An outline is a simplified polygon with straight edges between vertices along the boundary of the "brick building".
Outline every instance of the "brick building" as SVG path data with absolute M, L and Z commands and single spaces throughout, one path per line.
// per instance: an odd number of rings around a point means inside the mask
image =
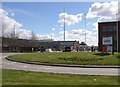
M 102 49 L 103 44 L 104 46 L 103 42 L 103 38 L 108 37 L 112 37 L 112 45 L 110 46 L 114 46 L 112 48 L 116 53 L 118 47 L 118 49 L 119 53 L 120 51 L 120 21 L 114 21 L 112 22 L 99 22 L 98 25 L 98 41 L 99 51 L 103 50 Z

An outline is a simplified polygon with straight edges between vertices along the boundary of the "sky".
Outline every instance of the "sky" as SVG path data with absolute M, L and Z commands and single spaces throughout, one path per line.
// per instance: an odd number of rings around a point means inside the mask
M 4 34 L 9 36 L 12 31 L 13 31 L 15 25 L 16 34 L 19 38 L 26 39 L 30 39 L 32 33 L 34 32 L 39 40 L 48 39 L 53 39 L 56 41 L 60 40 L 59 41 L 63 40 L 63 34 L 64 26 L 63 28 L 64 20 L 64 16 L 65 18 L 65 38 L 66 42 L 68 40 L 72 41 L 76 40 L 80 42 L 84 42 L 85 40 L 85 30 L 86 32 L 86 42 L 89 46 L 93 45 L 97 46 L 98 44 L 98 22 L 111 21 L 115 21 L 117 18 L 116 14 L 118 13 L 118 5 L 117 1 L 112 1 L 110 2 L 102 2 L 104 3 L 96 2 L 51 2 L 4 2 L 2 3 L 2 7 L 0 10 L 0 19 L 2 19 L 1 23 L 3 27 L 3 32 Z

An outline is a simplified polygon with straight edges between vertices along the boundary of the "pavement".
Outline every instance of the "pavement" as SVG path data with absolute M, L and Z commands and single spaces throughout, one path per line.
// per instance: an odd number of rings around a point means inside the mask
M 118 72 L 119 72 L 119 66 L 114 66 L 116 67 L 110 66 L 106 66 L 108 67 L 104 66 L 100 67 L 102 66 L 96 66 L 92 67 L 94 66 L 91 67 L 87 65 L 83 67 L 84 66 L 75 66 L 77 67 L 73 66 L 67 66 L 63 67 L 62 65 L 62 68 L 59 64 L 58 66 L 54 65 L 43 65 L 45 64 L 41 65 L 43 64 L 39 65 L 31 64 L 16 62 L 7 60 L 6 58 L 5 60 L 5 57 L 16 54 L 17 53 L 3 53 L 0 61 L 2 61 L 2 69 L 8 69 L 21 70 L 30 71 L 39 72 L 43 72 L 58 73 L 70 74 L 74 74 L 89 75 L 103 75 L 116 76 L 120 76 Z

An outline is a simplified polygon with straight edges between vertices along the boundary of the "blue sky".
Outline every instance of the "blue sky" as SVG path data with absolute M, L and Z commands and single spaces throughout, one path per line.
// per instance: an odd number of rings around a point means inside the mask
M 65 12 L 72 14 L 85 13 L 87 13 L 89 6 L 90 8 L 91 2 L 89 3 L 84 2 L 80 3 L 76 2 L 72 3 L 64 3 L 60 2 L 56 3 L 51 2 L 47 3 L 46 1 L 46 3 L 38 2 L 32 3 L 34 2 L 26 2 L 28 3 L 23 2 L 19 3 L 20 2 L 13 2 L 9 3 L 3 3 L 3 9 L 8 10 L 14 9 L 13 10 L 15 14 L 13 18 L 19 22 L 22 23 L 24 28 L 27 29 L 32 30 L 36 33 L 40 34 L 51 33 L 51 29 L 55 27 L 57 28 L 61 27 L 60 26 L 59 22 L 58 24 L 59 14 L 64 12 L 64 4 L 65 6 Z M 74 25 L 70 26 L 71 28 L 75 26 L 80 27 L 84 27 L 84 19 L 82 22 L 77 24 L 78 25 Z
M 56 40 L 63 40 L 63 37 L 61 36 L 63 31 L 63 27 L 61 22 L 59 21 L 62 21 L 62 17 L 64 12 L 64 7 L 65 5 L 66 21 L 67 19 L 66 28 L 66 40 L 79 40 L 80 42 L 85 41 L 84 39 L 84 35 L 80 33 L 84 31 L 86 25 L 86 27 L 87 33 L 91 33 L 88 35 L 88 39 L 87 43 L 90 45 L 97 45 L 97 31 L 94 29 L 97 28 L 97 20 L 101 17 L 102 19 L 102 17 L 98 15 L 98 16 L 92 18 L 88 17 L 88 19 L 86 16 L 86 24 L 85 22 L 85 15 L 84 15 L 86 12 L 86 15 L 91 15 L 92 13 L 93 12 L 89 13 L 89 12 L 92 7 L 93 2 L 65 2 L 67 3 L 59 2 L 22 2 L 3 2 L 2 5 L 2 9 L 9 13 L 13 13 L 15 15 L 9 16 L 11 15 L 6 15 L 10 18 L 14 19 L 14 20 L 22 25 L 21 29 L 29 30 L 32 31 L 38 35 L 46 35 L 50 36 L 51 34 L 53 35 L 52 38 L 54 38 Z M 75 35 L 76 32 L 80 32 L 78 33 L 80 34 Z M 103 5 L 105 4 L 101 4 L 101 6 Z M 60 15 L 61 13 L 61 17 Z M 77 16 L 78 15 L 80 16 Z M 89 44 L 90 43 L 92 44 Z

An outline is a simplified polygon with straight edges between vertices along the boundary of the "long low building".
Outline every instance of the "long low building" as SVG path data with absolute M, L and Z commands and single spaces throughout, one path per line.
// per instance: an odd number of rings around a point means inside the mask
M 71 47 L 69 48 L 73 51 L 77 51 L 79 46 L 79 41 L 74 40 L 76 41 L 64 41 L 66 42 L 62 41 L 53 41 L 47 40 L 43 41 L 39 40 L 31 40 L 21 39 L 11 38 L 7 38 L 3 37 L 2 40 L 2 48 L 1 46 L 2 52 L 30 52 L 39 51 L 43 51 L 45 49 L 49 49 L 49 48 L 53 50 L 54 51 L 63 51 L 64 47 Z

